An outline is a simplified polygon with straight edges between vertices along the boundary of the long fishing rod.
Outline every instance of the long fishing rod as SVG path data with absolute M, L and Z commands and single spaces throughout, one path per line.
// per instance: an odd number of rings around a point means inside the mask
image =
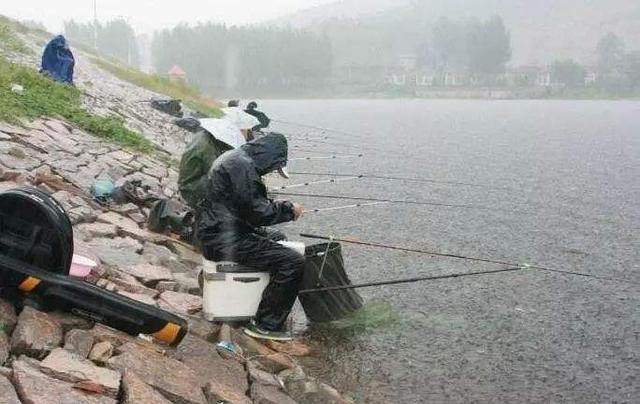
M 424 183 L 440 184 L 473 187 L 491 189 L 509 191 L 514 191 L 513 189 L 506 187 L 500 187 L 488 185 L 463 182 L 439 180 L 426 178 L 417 178 L 397 176 L 387 176 L 368 174 L 358 174 L 364 178 L 397 181 L 417 182 Z M 357 174 L 343 174 L 325 173 L 315 172 L 293 171 L 289 171 L 289 174 L 301 175 L 318 176 L 345 177 L 351 177 L 359 175 Z
M 306 210 L 303 212 L 306 214 L 313 213 L 317 213 L 333 211 L 357 208 L 386 204 L 389 202 L 374 202 L 370 203 L 362 203 L 342 206 L 326 208 L 322 208 Z
M 292 158 L 287 161 L 304 161 L 321 160 L 344 159 L 352 159 L 361 158 L 365 156 L 362 154 L 353 155 L 345 154 L 340 154 L 342 155 L 320 156 Z
M 409 248 L 378 243 L 362 241 L 351 238 L 341 238 L 322 236 L 312 234 L 302 233 L 299 235 L 304 238 L 323 240 L 334 242 L 342 242 L 352 244 L 414 253 L 458 259 L 479 262 L 511 266 L 517 266 L 549 272 L 564 274 L 617 282 L 638 285 L 638 283 L 626 280 L 608 277 L 605 277 L 578 272 L 558 269 L 538 265 L 524 264 L 520 265 L 512 262 L 506 261 L 466 256 L 439 252 L 413 248 Z
M 426 206 L 433 206 L 455 208 L 472 209 L 496 211 L 502 211 L 505 209 L 499 209 L 476 205 L 448 204 L 435 202 L 419 201 L 401 200 L 363 197 L 318 194 L 306 193 L 282 192 L 273 192 L 274 195 L 308 197 L 326 199 L 346 200 L 379 202 L 384 203 L 417 205 Z
M 302 183 L 287 185 L 279 187 L 271 188 L 270 191 L 292 189 L 322 184 L 339 183 L 360 179 L 363 177 L 357 176 L 353 176 L 355 177 L 334 178 L 328 180 L 324 180 L 314 181 Z
M 348 153 L 333 151 L 325 151 L 314 149 L 307 149 L 301 148 L 298 146 L 291 146 L 291 151 L 299 152 L 304 153 L 314 153 L 321 154 L 336 155 L 340 155 L 357 156 L 363 153 Z
M 446 275 L 418 277 L 386 281 L 372 282 L 359 284 L 335 286 L 313 289 L 307 289 L 299 291 L 299 294 L 306 294 L 333 291 L 355 289 L 368 287 L 394 285 L 400 284 L 413 283 L 424 281 L 441 280 L 446 279 L 467 277 L 511 272 L 521 271 L 527 268 L 523 267 L 516 267 L 497 270 L 491 270 L 467 273 L 459 273 Z
M 325 128 L 318 126 L 306 124 L 297 123 L 288 121 L 278 120 L 272 119 L 273 122 L 294 126 L 322 131 L 323 132 L 330 132 L 344 135 L 349 136 L 353 136 L 361 138 L 363 136 L 335 129 Z

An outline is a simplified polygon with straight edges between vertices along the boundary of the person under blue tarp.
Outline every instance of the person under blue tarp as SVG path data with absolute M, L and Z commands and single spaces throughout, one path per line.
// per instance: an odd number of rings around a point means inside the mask
M 67 43 L 67 41 L 63 35 L 58 35 L 49 42 L 45 48 L 42 58 L 42 64 L 40 72 L 49 75 L 53 80 L 73 84 L 73 79 L 75 60 L 73 55 Z

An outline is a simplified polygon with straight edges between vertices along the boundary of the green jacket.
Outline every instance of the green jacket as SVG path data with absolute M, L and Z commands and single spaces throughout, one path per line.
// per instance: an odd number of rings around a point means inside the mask
M 196 209 L 201 201 L 207 197 L 207 176 L 210 168 L 215 160 L 221 155 L 232 148 L 226 144 L 217 140 L 206 131 L 201 131 L 195 134 L 193 141 L 187 147 L 181 159 L 178 182 L 179 186 L 179 190 L 183 198 L 192 209 Z

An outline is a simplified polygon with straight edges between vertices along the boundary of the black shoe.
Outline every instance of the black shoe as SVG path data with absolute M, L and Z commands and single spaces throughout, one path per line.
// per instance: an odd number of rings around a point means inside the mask
M 285 331 L 269 331 L 264 329 L 260 327 L 253 321 L 245 327 L 244 332 L 245 334 L 255 338 L 268 340 L 279 341 L 291 341 L 295 338 L 289 333 Z

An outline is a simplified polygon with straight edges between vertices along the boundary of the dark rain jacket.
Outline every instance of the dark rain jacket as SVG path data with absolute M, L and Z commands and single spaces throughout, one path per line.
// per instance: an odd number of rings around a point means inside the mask
M 258 110 L 254 109 L 246 109 L 245 112 L 250 115 L 255 116 L 253 117 L 257 118 L 260 123 L 260 124 L 252 128 L 252 130 L 257 131 L 268 128 L 268 125 L 269 127 L 271 121 L 266 114 Z
M 214 161 L 224 153 L 232 149 L 232 147 L 222 142 L 217 140 L 208 132 L 202 130 L 194 136 L 194 140 L 188 145 L 182 157 L 180 164 L 179 177 L 178 181 L 180 194 L 190 207 L 196 211 L 200 202 L 207 198 L 207 175 Z
M 53 79 L 60 82 L 73 83 L 75 60 L 64 36 L 58 35 L 51 40 L 47 45 L 43 53 L 40 72 L 48 75 Z
M 284 135 L 273 133 L 243 145 L 238 149 L 226 153 L 214 162 L 208 177 L 208 197 L 198 222 L 198 238 L 201 243 L 216 248 L 224 248 L 240 241 L 248 235 L 260 234 L 259 226 L 269 226 L 294 220 L 293 203 L 286 201 L 274 201 L 268 198 L 267 189 L 261 178 L 264 175 L 286 166 L 288 156 L 287 141 Z

